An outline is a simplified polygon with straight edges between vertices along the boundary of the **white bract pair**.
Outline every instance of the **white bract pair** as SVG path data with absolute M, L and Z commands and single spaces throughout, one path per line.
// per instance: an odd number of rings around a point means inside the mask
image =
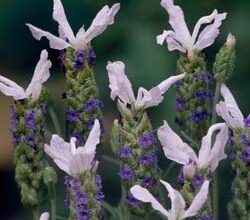
M 206 136 L 203 137 L 201 147 L 199 151 L 199 155 L 197 156 L 193 149 L 187 143 L 183 142 L 181 138 L 170 128 L 166 121 L 164 121 L 164 125 L 158 129 L 158 137 L 163 147 L 164 153 L 167 158 L 185 166 L 183 168 L 184 176 L 191 178 L 195 175 L 197 169 L 208 170 L 212 172 L 216 169 L 220 161 L 227 157 L 224 151 L 226 144 L 228 140 L 228 129 L 225 123 L 218 123 L 211 126 L 208 131 Z M 220 131 L 216 135 L 215 140 L 212 147 L 212 136 L 216 131 Z
M 46 31 L 44 31 L 30 24 L 27 24 L 31 31 L 34 38 L 38 40 L 45 36 L 49 41 L 51 48 L 61 50 L 70 47 L 72 47 L 77 50 L 86 49 L 87 45 L 91 40 L 104 32 L 108 26 L 114 23 L 114 18 L 116 14 L 120 8 L 120 3 L 114 4 L 110 9 L 108 6 L 104 6 L 99 12 L 94 19 L 91 25 L 87 31 L 85 31 L 84 26 L 80 28 L 76 36 L 74 34 L 67 20 L 63 6 L 60 0 L 54 0 L 53 18 L 59 25 L 59 37 L 56 36 Z
M 100 141 L 100 122 L 96 119 L 93 127 L 90 133 L 84 146 L 76 148 L 76 138 L 74 137 L 71 138 L 70 143 L 66 142 L 59 136 L 54 134 L 51 140 L 50 145 L 45 144 L 45 152 L 50 156 L 60 169 L 64 171 L 69 175 L 75 177 L 84 172 L 92 168 L 92 163 L 94 159 L 96 151 L 96 147 Z
M 186 209 L 186 205 L 185 201 L 180 192 L 172 188 L 170 184 L 162 180 L 160 180 L 161 182 L 165 187 L 169 194 L 167 195 L 170 197 L 171 203 L 171 210 L 166 210 L 151 194 L 147 189 L 142 187 L 138 185 L 133 186 L 130 190 L 133 196 L 138 200 L 143 201 L 141 202 L 151 203 L 151 204 L 153 208 L 161 213 L 169 219 L 167 220 L 179 220 L 191 217 L 196 215 L 199 210 L 201 209 L 205 202 L 206 202 L 209 190 L 209 181 L 206 180 L 202 185 L 199 192 L 197 193 L 188 209 Z
M 34 102 L 39 98 L 41 91 L 42 87 L 42 84 L 48 80 L 50 76 L 50 74 L 49 69 L 50 69 L 52 65 L 50 61 L 49 59 L 48 61 L 48 54 L 46 50 L 43 50 L 41 53 L 39 62 L 38 62 L 34 72 L 33 77 L 29 85 L 26 90 L 11 80 L 4 77 L 0 75 L 0 91 L 7 96 L 12 96 L 16 100 L 27 99 L 25 98 L 31 97 L 32 101 Z
M 170 51 L 177 50 L 183 53 L 188 53 L 188 57 L 192 57 L 194 51 L 200 51 L 209 46 L 213 44 L 216 38 L 219 34 L 219 29 L 223 21 L 226 17 L 226 13 L 220 13 L 216 10 L 213 11 L 212 14 L 203 17 L 199 19 L 194 28 L 192 35 L 189 30 L 185 21 L 183 10 L 178 6 L 174 4 L 173 0 L 161 0 L 161 6 L 165 8 L 169 15 L 169 22 L 173 29 L 174 30 L 164 30 L 162 34 L 157 37 L 157 43 L 161 45 L 166 41 L 168 45 L 168 48 Z M 200 32 L 201 27 L 206 24 L 208 25 Z
M 138 109 L 142 108 L 146 109 L 146 108 L 159 105 L 163 100 L 163 95 L 169 88 L 172 85 L 179 80 L 181 80 L 186 74 L 181 74 L 176 76 L 172 76 L 150 90 L 149 91 L 142 87 L 140 87 L 138 91 L 137 97 L 136 99 L 130 82 L 125 73 L 125 64 L 120 61 L 115 61 L 117 62 L 109 63 L 106 68 L 108 72 L 109 82 L 109 86 L 111 90 L 110 96 L 113 101 L 118 96 L 118 102 L 120 107 L 124 112 L 129 113 L 129 109 L 127 108 L 127 104 L 131 104 L 134 108 Z
M 220 101 L 216 106 L 216 110 L 218 115 L 222 117 L 230 128 L 233 129 L 240 128 L 244 128 L 244 117 L 239 108 L 232 94 L 228 88 L 225 84 L 222 84 L 221 89 L 221 95 L 223 96 L 224 100 L 225 101 Z

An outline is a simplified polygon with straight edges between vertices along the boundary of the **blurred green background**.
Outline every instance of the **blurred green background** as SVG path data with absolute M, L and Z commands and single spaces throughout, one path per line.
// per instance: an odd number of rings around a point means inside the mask
M 102 159 L 102 155 L 111 155 L 108 139 L 113 119 L 117 114 L 114 103 L 109 97 L 109 93 L 107 73 L 105 68 L 108 60 L 113 61 L 119 60 L 124 61 L 127 66 L 127 73 L 136 91 L 139 86 L 150 88 L 169 76 L 175 74 L 175 62 L 178 57 L 178 53 L 168 51 L 166 45 L 162 46 L 157 45 L 155 37 L 168 27 L 168 15 L 160 5 L 160 0 L 121 0 L 121 9 L 115 19 L 115 24 L 109 27 L 102 35 L 92 41 L 97 57 L 97 63 L 95 71 L 101 97 L 106 105 L 104 109 L 106 137 L 105 146 L 99 147 L 98 156 L 100 160 L 100 172 L 104 180 L 104 191 L 106 195 L 106 200 L 114 204 L 118 202 L 120 195 L 119 179 L 117 175 L 118 167 Z M 57 23 L 52 20 L 52 0 L 0 0 L 0 73 L 14 80 L 26 88 L 30 81 L 33 71 L 42 49 L 46 48 L 49 52 L 53 65 L 51 72 L 51 77 L 46 85 L 52 92 L 59 118 L 63 121 L 64 115 L 62 110 L 63 102 L 61 95 L 64 91 L 64 76 L 58 61 L 59 52 L 48 48 L 48 41 L 43 39 L 40 43 L 33 39 L 28 29 L 24 24 L 28 22 L 49 32 L 57 33 Z M 210 63 L 214 62 L 214 55 L 225 41 L 229 31 L 237 37 L 237 62 L 235 72 L 228 84 L 232 90 L 245 116 L 249 113 L 250 105 L 250 90 L 249 86 L 250 78 L 250 30 L 249 26 L 250 20 L 250 0 L 176 0 L 175 3 L 181 5 L 185 13 L 187 22 L 191 30 L 198 18 L 210 14 L 215 7 L 221 12 L 228 12 L 228 17 L 223 23 L 220 35 L 213 46 L 204 51 Z M 12 99 L 0 95 L 0 150 L 0 220 L 31 219 L 30 211 L 21 207 L 19 193 L 14 179 L 13 150 L 9 128 L 9 109 Z M 112 0 L 62 0 L 69 21 L 75 33 L 83 23 L 87 28 L 94 17 L 103 5 L 117 2 Z M 174 128 L 174 118 L 175 112 L 174 91 L 173 89 L 165 95 L 165 100 L 160 106 L 149 109 L 155 130 L 161 125 L 163 119 L 167 119 Z M 219 167 L 220 181 L 220 220 L 227 219 L 226 210 L 226 204 L 230 195 L 229 191 L 231 180 L 231 173 L 229 162 L 223 161 Z M 59 196 L 59 214 L 65 213 L 63 201 L 65 194 L 62 178 L 57 188 Z M 169 162 L 160 151 L 161 157 L 160 166 L 165 170 L 168 166 Z M 168 180 L 173 184 L 176 182 L 177 169 L 173 169 Z

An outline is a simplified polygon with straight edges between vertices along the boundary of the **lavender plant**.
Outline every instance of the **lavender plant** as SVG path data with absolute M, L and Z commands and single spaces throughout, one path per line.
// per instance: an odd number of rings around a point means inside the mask
M 183 142 L 179 136 L 170 128 L 166 121 L 165 121 L 163 126 L 159 128 L 158 132 L 158 136 L 163 148 L 166 157 L 184 166 L 181 169 L 178 177 L 178 181 L 182 184 L 181 192 L 186 201 L 189 206 L 194 198 L 197 192 L 205 180 L 211 181 L 213 177 L 213 173 L 217 167 L 220 161 L 227 157 L 224 152 L 224 149 L 228 140 L 228 129 L 225 123 L 220 123 L 212 125 L 209 129 L 206 136 L 204 136 L 202 140 L 202 144 L 200 148 L 198 156 L 197 156 L 192 147 L 190 147 L 187 143 Z M 195 219 L 203 219 L 210 216 L 213 216 L 211 198 L 208 198 L 204 206 L 200 211 Z M 216 131 L 220 131 L 216 136 L 215 140 L 212 147 L 212 136 Z
M 47 187 L 50 181 L 53 183 L 56 182 L 56 174 L 53 168 L 48 163 L 44 156 L 43 148 L 45 127 L 44 124 L 46 109 L 46 103 L 44 102 L 42 90 L 42 84 L 47 81 L 50 76 L 49 70 L 51 67 L 51 63 L 48 59 L 48 54 L 46 50 L 42 51 L 40 59 L 35 69 L 33 77 L 27 89 L 25 90 L 14 82 L 0 75 L 0 91 L 7 96 L 13 96 L 14 102 L 10 108 L 11 120 L 11 124 L 10 129 L 13 135 L 13 144 L 15 148 L 14 154 L 15 170 L 15 178 L 19 186 L 23 205 L 33 208 L 35 219 L 39 214 L 39 208 L 46 198 L 47 192 Z
M 176 84 L 177 93 L 176 102 L 177 114 L 176 121 L 180 126 L 181 130 L 197 142 L 201 140 L 209 126 L 212 114 L 213 92 L 211 88 L 213 77 L 207 67 L 207 63 L 204 56 L 201 52 L 203 49 L 212 45 L 219 33 L 219 29 L 223 21 L 226 17 L 226 13 L 218 13 L 216 9 L 209 15 L 199 19 L 194 28 L 192 35 L 190 33 L 185 21 L 183 11 L 179 6 L 175 5 L 173 0 L 161 0 L 161 6 L 165 8 L 169 15 L 169 22 L 173 29 L 168 31 L 164 30 L 162 34 L 157 37 L 157 43 L 161 45 L 166 41 L 169 51 L 178 50 L 181 54 L 179 59 L 177 62 L 177 72 L 181 73 L 186 72 L 187 74 L 183 81 Z M 201 32 L 200 30 L 202 25 L 207 25 Z
M 62 138 L 57 135 L 53 135 L 51 140 L 50 145 L 45 144 L 45 152 L 53 159 L 57 166 L 68 174 L 65 178 L 65 184 L 68 191 L 67 197 L 65 202 L 70 211 L 69 219 L 78 219 L 76 220 L 85 219 L 102 219 L 103 211 L 102 203 L 104 196 L 102 190 L 102 186 L 101 177 L 95 173 L 97 172 L 98 162 L 94 159 L 96 151 L 96 146 L 100 141 L 100 135 L 101 131 L 99 121 L 96 119 L 93 127 L 87 139 L 84 147 L 76 147 L 76 143 L 77 139 L 73 137 L 71 138 L 70 143 L 65 142 Z
M 156 153 L 155 137 L 152 131 L 152 126 L 149 118 L 147 114 L 146 109 L 150 107 L 159 105 L 163 99 L 163 95 L 169 88 L 173 84 L 184 77 L 185 74 L 170 77 L 155 87 L 148 91 L 142 87 L 139 88 L 137 98 L 136 99 L 130 82 L 125 73 L 125 67 L 124 63 L 119 61 L 107 64 L 107 69 L 109 78 L 111 93 L 110 97 L 114 100 L 117 98 L 118 107 L 121 115 L 121 119 L 119 125 L 116 120 L 115 122 L 113 130 L 117 130 L 113 138 L 118 148 L 113 150 L 118 153 L 121 163 L 119 175 L 122 181 L 122 186 L 128 191 L 132 185 L 138 184 L 145 187 L 156 196 L 159 196 L 158 185 L 159 174 L 158 171 L 158 161 Z M 128 205 L 138 214 L 145 214 L 146 212 L 145 207 L 144 207 L 128 192 L 126 197 Z
M 98 89 L 95 80 L 93 68 L 96 58 L 95 53 L 91 45 L 91 41 L 96 37 L 104 32 L 108 26 L 114 23 L 114 18 L 120 7 L 120 4 L 114 4 L 110 9 L 108 6 L 104 6 L 97 14 L 88 30 L 85 31 L 85 29 L 83 25 L 75 36 L 67 20 L 63 6 L 60 0 L 54 0 L 53 18 L 59 25 L 59 38 L 48 32 L 42 30 L 30 24 L 27 24 L 34 38 L 38 40 L 45 36 L 49 41 L 51 49 L 52 48 L 60 51 L 60 58 L 64 67 L 66 72 L 65 77 L 66 75 L 66 120 L 70 126 L 70 137 L 77 137 L 77 145 L 83 144 L 93 126 L 95 119 L 98 119 L 102 126 L 102 114 L 103 102 L 99 100 Z
M 192 34 L 188 30 L 182 9 L 171 0 L 162 0 L 161 4 L 169 14 L 169 22 L 173 30 L 164 31 L 157 38 L 157 43 L 161 45 L 166 42 L 170 51 L 177 50 L 181 53 L 177 65 L 178 75 L 170 77 L 151 89 L 139 88 L 136 98 L 131 83 L 125 73 L 125 65 L 122 61 L 110 62 L 106 66 L 111 91 L 110 98 L 117 103 L 119 118 L 115 119 L 111 133 L 111 141 L 112 149 L 119 159 L 120 170 L 118 174 L 120 176 L 123 194 L 117 208 L 104 201 L 102 179 L 97 170 L 99 163 L 96 159 L 96 147 L 100 142 L 103 127 L 102 114 L 103 103 L 98 97 L 98 91 L 93 69 L 96 57 L 91 42 L 96 37 L 104 32 L 108 26 L 114 23 L 114 18 L 120 8 L 120 3 L 115 4 L 110 8 L 106 5 L 100 10 L 87 31 L 82 26 L 75 36 L 66 18 L 63 6 L 60 0 L 54 0 L 53 18 L 59 25 L 59 37 L 27 23 L 34 38 L 38 40 L 45 36 L 49 41 L 50 47 L 60 51 L 60 59 L 66 71 L 66 115 L 65 122 L 70 124 L 70 138 L 52 134 L 50 144 L 46 144 L 45 135 L 46 120 L 48 106 L 52 100 L 43 85 L 50 77 L 49 71 L 52 65 L 48 58 L 48 52 L 44 50 L 37 65 L 31 82 L 26 90 L 7 78 L 0 76 L 0 91 L 7 96 L 13 96 L 14 102 L 10 109 L 11 117 L 11 131 L 13 136 L 15 171 L 15 177 L 21 192 L 21 200 L 24 205 L 33 208 L 34 220 L 55 220 L 59 219 L 80 220 L 96 220 L 101 219 L 120 220 L 157 219 L 159 213 L 164 219 L 175 220 L 187 219 L 202 220 L 210 220 L 219 219 L 217 203 L 218 199 L 216 170 L 222 160 L 227 159 L 226 146 L 230 138 L 232 166 L 235 174 L 231 189 L 232 193 L 228 208 L 230 219 L 250 220 L 250 115 L 245 119 L 230 91 L 225 84 L 234 70 L 235 58 L 235 37 L 229 33 L 226 42 L 216 55 L 212 73 L 209 68 L 202 50 L 212 45 L 219 34 L 222 22 L 226 17 L 226 13 L 219 13 L 215 9 L 210 15 L 200 18 L 196 24 Z M 176 105 L 177 113 L 177 121 L 180 126 L 180 135 L 184 136 L 185 142 L 173 130 L 166 121 L 158 130 L 156 135 L 147 112 L 148 107 L 158 106 L 163 100 L 163 95 L 174 84 L 177 91 Z M 64 184 L 67 191 L 65 205 L 69 211 L 67 218 L 58 215 L 55 188 L 57 177 L 55 170 L 48 162 L 45 153 L 51 158 L 58 167 L 66 173 Z M 161 175 L 157 154 L 158 144 L 162 145 L 165 156 L 174 163 L 180 164 L 181 168 L 177 179 L 179 190 L 174 189 L 169 182 L 161 180 L 170 177 Z M 51 202 L 51 212 L 39 213 L 47 196 Z M 171 208 L 166 211 L 165 195 L 161 190 L 161 183 L 166 189 L 171 202 Z M 217 123 L 216 113 L 224 119 L 226 123 Z M 219 102 L 220 92 L 224 100 Z M 147 203 L 151 204 L 155 214 Z M 61 129 L 56 129 L 58 134 Z M 110 158 L 116 163 L 116 159 Z

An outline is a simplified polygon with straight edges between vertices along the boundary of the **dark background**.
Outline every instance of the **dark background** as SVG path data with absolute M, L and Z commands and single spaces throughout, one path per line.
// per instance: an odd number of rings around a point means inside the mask
M 106 144 L 99 148 L 98 157 L 100 161 L 100 172 L 104 180 L 104 189 L 106 196 L 106 200 L 114 204 L 118 203 L 120 192 L 119 179 L 117 175 L 118 167 L 102 159 L 101 155 L 111 155 L 108 138 L 113 119 L 117 114 L 115 105 L 109 97 L 109 93 L 107 73 L 105 68 L 108 60 L 113 61 L 120 60 L 124 61 L 127 67 L 127 73 L 136 91 L 139 86 L 144 86 L 148 89 L 160 82 L 168 76 L 175 74 L 175 62 L 178 57 L 178 53 L 168 51 L 166 45 L 162 46 L 157 45 L 155 37 L 168 27 L 168 15 L 160 5 L 160 0 L 121 0 L 121 9 L 115 19 L 115 24 L 109 27 L 103 34 L 92 41 L 97 57 L 97 63 L 95 70 L 101 98 L 105 104 L 104 116 L 105 114 Z M 61 95 L 64 91 L 64 78 L 57 59 L 59 52 L 48 48 L 48 41 L 43 39 L 40 43 L 33 39 L 28 29 L 24 24 L 28 22 L 47 31 L 57 34 L 57 23 L 52 20 L 52 0 L 0 0 L 0 73 L 14 80 L 26 88 L 30 81 L 35 65 L 38 61 L 41 50 L 46 48 L 53 63 L 51 71 L 51 77 L 46 85 L 53 93 L 59 118 L 63 120 L 64 114 L 61 109 L 63 105 Z M 185 13 L 187 22 L 191 30 L 199 17 L 210 14 L 215 8 L 222 12 L 228 12 L 228 17 L 223 23 L 220 35 L 213 46 L 204 51 L 210 63 L 214 62 L 214 55 L 225 41 L 229 31 L 237 37 L 237 62 L 233 77 L 227 83 L 231 88 L 244 115 L 248 114 L 250 107 L 249 97 L 250 93 L 249 83 L 250 79 L 250 58 L 250 30 L 249 26 L 250 18 L 250 0 L 245 0 L 176 0 L 175 3 L 181 5 Z M 29 210 L 23 208 L 21 204 L 18 190 L 14 179 L 13 150 L 9 128 L 9 109 L 12 99 L 0 94 L 0 192 L 0 219 L 6 220 L 23 219 L 31 219 L 31 214 Z M 105 3 L 110 5 L 116 2 L 111 0 L 62 0 L 70 24 L 75 32 L 83 25 L 87 28 L 97 13 Z M 161 125 L 163 119 L 167 119 L 174 128 L 174 120 L 175 109 L 174 98 L 174 89 L 165 94 L 165 101 L 160 106 L 149 109 L 155 130 Z M 230 195 L 229 190 L 231 178 L 229 162 L 223 161 L 219 166 L 220 182 L 220 219 L 227 219 L 226 212 L 226 204 Z M 63 201 L 65 193 L 61 179 L 57 187 L 58 193 L 59 213 L 63 214 L 65 210 Z M 173 169 L 168 180 L 173 184 L 176 183 L 177 170 Z M 169 162 L 163 155 L 160 164 L 164 170 L 168 167 Z

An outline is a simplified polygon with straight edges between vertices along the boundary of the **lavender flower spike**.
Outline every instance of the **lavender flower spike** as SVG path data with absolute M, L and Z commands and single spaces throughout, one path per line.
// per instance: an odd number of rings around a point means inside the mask
M 199 151 L 199 155 L 197 156 L 194 151 L 187 143 L 183 142 L 179 136 L 171 129 L 166 121 L 164 121 L 164 125 L 158 129 L 158 137 L 163 147 L 165 155 L 168 159 L 172 160 L 180 164 L 184 165 L 183 171 L 185 176 L 192 178 L 196 172 L 196 169 L 207 169 L 205 170 L 211 169 L 211 173 L 217 168 L 219 161 L 226 158 L 226 154 L 224 153 L 224 149 L 226 145 L 228 138 L 228 129 L 225 123 L 220 123 L 212 125 L 209 129 L 206 136 L 203 137 L 201 147 Z M 216 136 L 215 141 L 212 148 L 212 137 L 213 133 L 218 130 L 220 131 Z
M 86 45 L 90 43 L 90 41 L 96 37 L 104 32 L 108 26 L 114 23 L 114 18 L 116 14 L 120 8 L 120 4 L 118 3 L 114 4 L 110 9 L 108 6 L 104 6 L 97 14 L 88 30 L 85 31 L 84 27 L 81 27 L 78 32 L 75 36 L 67 20 L 63 6 L 60 0 L 54 0 L 53 18 L 59 25 L 59 37 L 56 36 L 46 31 L 44 31 L 30 24 L 26 24 L 29 28 L 33 36 L 36 40 L 40 40 L 42 37 L 46 37 L 49 41 L 51 48 L 59 50 L 65 49 L 69 47 L 73 47 L 74 49 L 79 50 L 86 49 Z
M 165 8 L 169 15 L 169 22 L 173 29 L 174 30 L 164 30 L 162 34 L 157 37 L 157 43 L 161 45 L 166 41 L 168 45 L 168 48 L 170 51 L 177 50 L 183 53 L 188 53 L 188 57 L 192 57 L 194 51 L 200 51 L 208 46 L 212 45 L 219 33 L 219 29 L 223 21 L 226 17 L 227 13 L 219 13 L 216 9 L 209 15 L 203 17 L 199 19 L 194 28 L 192 36 L 187 26 L 184 18 L 184 14 L 182 10 L 178 5 L 174 5 L 174 0 L 161 0 L 161 6 Z M 200 33 L 201 26 L 207 23 L 207 25 Z
M 98 120 L 96 119 L 93 127 L 84 146 L 76 148 L 76 138 L 72 137 L 70 143 L 66 142 L 61 138 L 57 135 L 53 135 L 51 141 L 50 145 L 45 144 L 45 152 L 52 158 L 59 168 L 66 172 L 69 176 L 77 176 L 82 173 L 92 168 L 91 162 L 92 162 L 95 156 L 96 146 L 100 141 L 100 125 Z
M 180 192 L 172 188 L 172 186 L 168 183 L 162 180 L 160 180 L 161 182 L 165 187 L 169 194 L 167 195 L 170 197 L 171 203 L 172 204 L 171 209 L 167 211 L 152 195 L 148 190 L 138 185 L 133 186 L 130 190 L 133 196 L 137 199 L 143 202 L 150 203 L 154 209 L 160 212 L 160 213 L 168 218 L 168 220 L 179 220 L 184 219 L 195 216 L 198 212 L 203 206 L 207 199 L 209 187 L 209 181 L 205 181 L 202 185 L 199 192 L 196 194 L 190 206 L 186 210 L 186 205 L 185 201 Z
M 49 59 L 48 61 L 48 52 L 44 49 L 41 53 L 39 62 L 38 62 L 34 72 L 33 77 L 27 89 L 25 90 L 14 82 L 2 76 L 0 76 L 0 91 L 6 95 L 7 96 L 13 96 L 15 100 L 18 100 L 25 99 L 31 96 L 31 98 L 33 102 L 37 100 L 39 98 L 42 86 L 43 83 L 47 81 L 50 76 L 50 74 L 49 69 L 50 69 L 52 65 L 50 61 Z

